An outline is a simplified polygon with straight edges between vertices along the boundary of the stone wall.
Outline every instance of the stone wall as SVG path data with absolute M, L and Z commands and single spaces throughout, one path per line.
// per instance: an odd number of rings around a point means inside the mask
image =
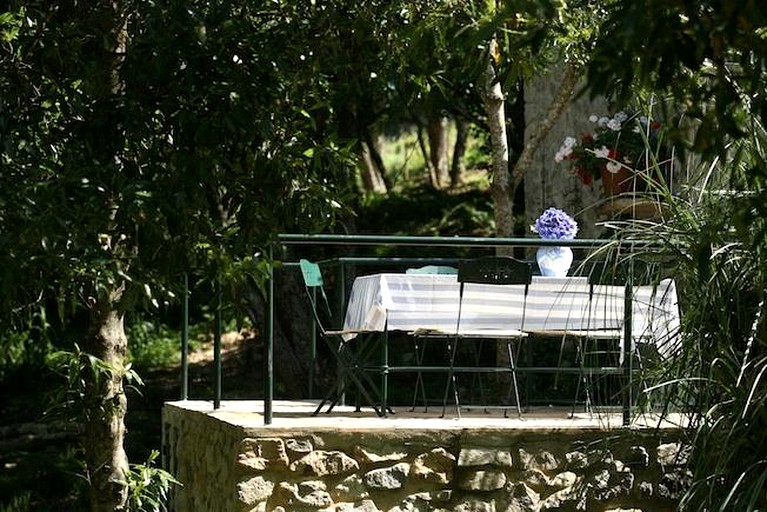
M 593 125 L 588 120 L 591 114 L 605 115 L 609 113 L 607 101 L 599 99 L 592 101 L 587 96 L 580 96 L 571 103 L 556 122 L 535 155 L 533 165 L 525 179 L 526 225 L 530 225 L 545 208 L 552 206 L 563 209 L 575 217 L 579 224 L 578 238 L 597 238 L 602 232 L 597 223 L 605 219 L 600 210 L 601 203 L 604 199 L 601 182 L 597 182 L 590 186 L 585 186 L 564 164 L 555 162 L 554 156 L 567 136 L 579 137 L 591 129 Z M 525 87 L 525 115 L 527 127 L 526 138 L 530 135 L 530 130 L 537 125 L 546 113 L 560 83 L 561 72 L 557 70 L 537 77 Z
M 451 512 L 581 510 L 592 512 L 613 511 L 674 511 L 686 478 L 684 450 L 680 450 L 677 431 L 597 430 L 526 430 L 502 428 L 400 429 L 303 428 L 239 427 L 202 413 L 167 403 L 164 410 L 164 455 L 167 468 L 184 484 L 174 492 L 173 509 L 177 512 L 247 511 L 252 512 L 353 511 L 364 512 L 447 511 Z

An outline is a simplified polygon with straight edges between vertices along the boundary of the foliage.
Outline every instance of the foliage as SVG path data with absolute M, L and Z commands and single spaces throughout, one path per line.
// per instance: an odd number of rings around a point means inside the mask
M 371 198 L 360 207 L 358 226 L 360 232 L 382 234 L 435 235 L 447 236 L 453 234 L 477 236 L 489 236 L 493 230 L 492 209 L 481 186 L 449 195 L 444 194 L 421 185 L 420 187 L 413 187 L 391 193 L 385 198 Z
M 679 506 L 684 510 L 764 510 L 767 506 L 767 447 L 764 442 L 767 362 L 767 333 L 764 320 L 767 225 L 765 219 L 767 164 L 765 123 L 767 110 L 764 75 L 767 64 L 767 17 L 761 8 L 749 0 L 685 2 L 664 2 L 659 0 L 617 1 L 595 49 L 588 76 L 591 93 L 614 93 L 618 99 L 632 96 L 635 86 L 669 92 L 683 108 L 682 117 L 695 120 L 691 147 L 703 155 L 698 182 L 692 181 L 686 195 L 676 197 L 659 187 L 656 191 L 664 199 L 662 222 L 635 224 L 623 232 L 628 236 L 655 236 L 664 241 L 666 251 L 677 265 L 675 271 L 685 296 L 682 349 L 647 392 L 689 414 L 693 482 Z M 678 140 L 686 140 L 691 123 L 679 123 Z
M 34 449 L 24 445 L 17 451 L 13 449 L 5 451 L 3 455 L 5 467 L 0 476 L 0 510 L 11 512 L 29 512 L 43 510 L 80 511 L 87 509 L 87 484 L 83 476 L 84 466 L 82 460 L 82 451 L 74 448 L 66 441 L 60 438 L 47 442 L 44 447 L 38 442 Z
M 82 351 L 76 344 L 73 351 L 58 351 L 49 355 L 48 363 L 53 371 L 63 378 L 64 382 L 63 386 L 52 394 L 51 399 L 52 406 L 49 412 L 50 417 L 60 416 L 69 421 L 79 425 L 94 421 L 101 417 L 108 417 L 112 408 L 119 407 L 113 396 L 106 395 L 101 397 L 95 407 L 86 403 L 88 395 L 88 386 L 99 390 L 115 373 L 130 386 L 136 388 L 142 386 L 143 382 L 139 375 L 133 370 L 131 364 L 110 363 Z
M 751 138 L 738 140 L 729 145 L 727 157 L 701 168 L 688 193 L 674 196 L 660 185 L 654 192 L 663 196 L 664 215 L 661 221 L 621 224 L 621 236 L 662 240 L 662 251 L 673 264 L 671 271 L 679 284 L 683 310 L 682 345 L 677 355 L 648 375 L 647 399 L 671 410 L 683 411 L 690 423 L 688 440 L 692 446 L 689 468 L 692 472 L 692 483 L 681 503 L 682 510 L 761 510 L 767 506 L 764 486 L 767 481 L 767 448 L 763 436 L 767 423 L 764 406 L 767 402 L 767 327 L 764 320 L 767 279 L 767 222 L 763 216 L 766 200 L 764 182 L 767 175 L 766 131 L 758 120 L 753 119 Z
M 129 494 L 127 508 L 128 512 L 166 512 L 169 495 L 172 486 L 181 484 L 171 474 L 155 466 L 155 462 L 159 455 L 159 451 L 153 450 L 144 464 L 132 464 L 128 477 Z
M 32 510 L 31 497 L 29 492 L 25 492 L 15 496 L 6 504 L 0 503 L 0 512 L 28 512 Z
M 173 366 L 180 363 L 180 348 L 181 333 L 179 328 L 172 327 L 161 319 L 150 321 L 137 314 L 135 321 L 131 322 L 126 329 L 126 333 L 131 341 L 128 359 L 136 367 L 140 369 L 147 369 Z M 201 347 L 204 342 L 209 340 L 212 329 L 212 319 L 206 314 L 204 319 L 190 324 L 189 329 L 189 350 L 193 351 Z M 235 329 L 234 325 L 227 328 Z
M 668 2 L 664 0 L 621 0 L 611 3 L 608 16 L 595 43 L 587 74 L 588 87 L 592 94 L 608 95 L 623 104 L 636 93 L 636 88 L 673 94 L 677 104 L 685 107 L 682 116 L 686 119 L 695 119 L 699 125 L 692 143 L 695 150 L 712 157 L 723 152 L 729 138 L 747 136 L 750 116 L 767 119 L 767 98 L 763 93 L 764 75 L 767 70 L 767 14 L 757 3 L 749 0 L 703 0 L 696 2 Z M 688 141 L 687 124 L 681 124 L 672 137 L 678 141 Z

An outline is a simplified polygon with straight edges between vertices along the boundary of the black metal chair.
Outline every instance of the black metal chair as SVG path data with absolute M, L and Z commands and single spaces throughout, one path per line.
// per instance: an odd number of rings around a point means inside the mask
M 626 315 L 625 310 L 617 319 L 618 311 L 625 308 L 625 297 L 621 294 L 610 297 L 609 293 L 604 292 L 603 286 L 610 284 L 610 280 L 605 281 L 601 273 L 592 271 L 589 275 L 589 290 L 586 329 L 565 331 L 562 338 L 569 337 L 575 340 L 579 373 L 573 403 L 573 416 L 582 390 L 584 394 L 584 410 L 591 415 L 597 398 L 596 394 L 601 391 L 607 396 L 608 383 L 606 379 L 623 373 L 621 356 L 624 327 L 614 327 L 610 324 L 631 321 L 630 315 Z
M 326 412 L 330 413 L 333 408 L 344 396 L 349 387 L 358 394 L 357 412 L 360 408 L 359 397 L 363 398 L 375 411 L 380 416 L 384 416 L 384 409 L 379 405 L 380 401 L 373 397 L 380 394 L 375 384 L 366 372 L 362 362 L 366 353 L 362 350 L 355 350 L 350 344 L 360 342 L 356 338 L 367 333 L 355 330 L 331 329 L 326 328 L 327 322 L 338 325 L 333 319 L 332 310 L 325 289 L 320 267 L 315 263 L 302 259 L 300 265 L 307 296 L 311 305 L 314 321 L 319 334 L 331 351 L 337 363 L 338 370 L 336 381 L 315 410 L 314 415 L 318 414 L 327 404 Z M 354 335 L 355 339 L 348 342 L 344 338 L 348 335 Z
M 414 346 L 414 352 L 416 367 L 416 379 L 410 411 L 414 411 L 419 398 L 419 396 L 423 405 L 425 413 L 428 409 L 428 403 L 426 387 L 422 369 L 424 368 L 425 354 L 427 350 L 427 344 L 429 340 L 440 339 L 445 339 L 445 334 L 428 331 L 416 330 L 416 331 L 409 333 L 413 340 Z M 444 265 L 427 265 L 419 267 L 407 268 L 405 274 L 434 275 L 457 275 L 458 271 L 456 267 Z
M 524 331 L 524 322 L 529 286 L 532 280 L 532 269 L 529 263 L 505 256 L 490 256 L 460 262 L 457 278 L 459 283 L 459 299 L 455 333 L 449 340 L 450 359 L 443 401 L 443 417 L 447 407 L 448 397 L 452 388 L 458 416 L 460 417 L 461 403 L 455 373 L 492 373 L 507 372 L 511 374 L 511 383 L 506 401 L 510 400 L 513 391 L 517 415 L 521 418 L 521 411 L 516 366 L 512 346 L 512 341 L 524 339 L 527 335 Z M 519 329 L 462 329 L 461 325 L 465 287 L 472 284 L 489 285 L 524 285 L 522 315 Z M 459 344 L 462 339 L 472 339 L 477 340 L 490 339 L 505 343 L 509 366 L 504 368 L 472 366 L 466 367 L 456 367 L 455 362 Z M 505 416 L 508 406 L 503 406 Z

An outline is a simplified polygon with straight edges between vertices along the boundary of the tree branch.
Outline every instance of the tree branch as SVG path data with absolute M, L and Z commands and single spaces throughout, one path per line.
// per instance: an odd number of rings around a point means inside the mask
M 532 166 L 533 159 L 538 149 L 558 118 L 569 104 L 578 81 L 581 67 L 574 62 L 570 62 L 566 66 L 558 89 L 543 119 L 531 130 L 531 134 L 512 170 L 511 176 L 512 182 L 511 190 L 515 191 L 522 181 L 525 175 Z

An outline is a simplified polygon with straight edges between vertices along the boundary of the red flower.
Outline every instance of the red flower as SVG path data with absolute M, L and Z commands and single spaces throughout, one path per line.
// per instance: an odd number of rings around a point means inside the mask
M 577 167 L 573 170 L 579 177 L 584 184 L 589 186 L 592 185 L 594 178 L 593 174 L 586 172 L 582 167 Z

